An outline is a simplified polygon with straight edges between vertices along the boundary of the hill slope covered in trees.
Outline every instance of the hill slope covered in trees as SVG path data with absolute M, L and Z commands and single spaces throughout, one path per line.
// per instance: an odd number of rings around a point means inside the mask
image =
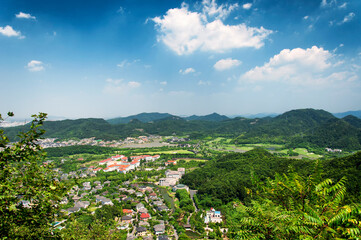
M 305 109 L 300 109 L 287 112 L 274 118 L 269 117 L 252 119 L 242 118 L 227 119 L 220 121 L 219 120 L 224 118 L 220 115 L 213 115 L 214 120 L 186 120 L 180 117 L 170 115 L 163 118 L 146 122 L 136 119 L 130 120 L 130 123 L 118 124 L 111 124 L 107 121 L 103 119 L 86 119 L 55 121 L 46 121 L 43 126 L 46 131 L 45 137 L 51 137 L 63 139 L 68 138 L 83 138 L 94 137 L 98 139 L 110 140 L 133 136 L 148 135 L 152 134 L 159 135 L 188 135 L 192 138 L 202 138 L 208 136 L 224 136 L 234 138 L 234 143 L 238 144 L 253 143 L 275 143 L 288 144 L 289 147 L 309 146 L 322 148 L 329 147 L 356 150 L 361 148 L 361 129 L 359 128 L 361 120 L 350 116 L 343 119 L 338 119 L 331 114 L 323 110 Z M 16 136 L 18 132 L 28 129 L 29 125 L 18 127 L 6 128 L 5 131 L 11 140 L 16 140 Z

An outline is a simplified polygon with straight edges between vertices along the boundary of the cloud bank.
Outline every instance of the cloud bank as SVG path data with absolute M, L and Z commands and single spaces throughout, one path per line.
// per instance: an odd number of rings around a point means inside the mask
M 203 1 L 203 12 L 190 11 L 188 5 L 183 3 L 181 8 L 177 8 L 169 9 L 166 14 L 160 17 L 156 17 L 152 19 L 159 33 L 157 39 L 177 54 L 180 55 L 190 54 L 198 50 L 205 51 L 222 52 L 233 49 L 250 47 L 258 49 L 262 47 L 266 38 L 272 33 L 272 30 L 268 30 L 262 27 L 250 27 L 245 24 L 231 25 L 226 24 L 222 21 L 229 13 L 239 5 L 233 5 L 229 6 L 223 5 L 219 6 L 213 1 Z

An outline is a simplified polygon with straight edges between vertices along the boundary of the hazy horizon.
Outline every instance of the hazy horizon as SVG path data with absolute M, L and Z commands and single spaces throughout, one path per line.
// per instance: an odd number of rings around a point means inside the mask
M 52 116 L 60 116 L 73 119 L 90 117 L 107 118 L 123 117 L 144 112 L 160 112 L 178 115 L 206 115 L 214 112 L 224 115 L 249 115 L 261 113 L 281 113 L 294 109 L 308 108 L 321 109 L 334 113 L 361 110 L 361 17 L 361 0 L 337 0 L 272 1 L 260 0 L 238 1 L 179 1 L 129 0 L 89 1 L 5 0 L 0 2 L 0 79 L 2 99 L 0 106 L 1 114 L 12 110 L 17 118 L 29 118 L 32 113 L 45 112 Z

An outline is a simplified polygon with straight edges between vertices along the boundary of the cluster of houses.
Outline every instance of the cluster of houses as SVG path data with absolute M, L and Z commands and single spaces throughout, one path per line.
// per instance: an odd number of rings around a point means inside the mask
M 336 153 L 340 153 L 343 151 L 340 149 L 336 149 L 326 148 L 325 150 L 328 152 Z
M 148 209 L 143 203 L 138 203 L 135 208 L 135 210 L 131 209 L 123 209 L 124 216 L 119 219 L 117 219 L 119 223 L 118 229 L 122 229 L 124 230 L 129 229 L 132 224 L 139 223 L 135 227 L 135 231 L 129 234 L 127 239 L 134 239 L 138 237 L 152 237 L 152 232 L 159 237 L 160 236 L 165 233 L 166 226 L 163 220 L 156 219 L 160 223 L 154 226 L 151 230 L 148 220 L 152 218 L 151 214 L 149 212 L 149 206 L 154 211 L 169 211 L 169 209 L 164 203 L 162 199 L 154 192 L 152 187 L 148 186 L 138 186 L 137 184 L 133 184 L 130 186 L 137 190 L 123 188 L 119 189 L 120 191 L 127 192 L 131 190 L 135 191 L 137 193 L 141 193 L 144 198 L 145 202 L 149 203 Z M 161 239 L 168 239 L 167 236 L 162 236 Z
M 138 167 L 140 166 L 140 162 L 141 160 L 150 161 L 154 161 L 160 158 L 160 155 L 156 155 L 152 156 L 151 155 L 131 156 L 130 159 L 131 161 L 129 162 L 127 157 L 123 155 L 116 155 L 106 159 L 105 159 L 99 162 L 99 165 L 105 165 L 106 167 L 104 168 L 100 167 L 96 168 L 92 166 L 88 168 L 90 169 L 95 173 L 99 171 L 109 172 L 113 171 L 117 171 L 121 173 L 126 173 L 130 171 L 130 170 L 134 170 Z
M 176 171 L 169 170 L 169 169 L 165 171 L 166 178 L 160 178 L 159 181 L 159 186 L 171 186 L 171 187 L 176 185 L 179 180 L 185 173 L 185 168 L 178 168 L 178 170 Z
M 131 229 L 134 224 L 134 231 L 129 234 L 129 239 L 134 239 L 138 237 L 152 237 L 156 235 L 158 239 L 169 239 L 165 234 L 166 225 L 163 220 L 156 219 L 159 223 L 151 228 L 148 221 L 153 218 L 150 213 L 150 209 L 155 212 L 170 211 L 160 196 L 155 192 L 153 187 L 144 185 L 132 184 L 128 181 L 123 183 L 123 186 L 113 186 L 117 191 L 111 194 L 103 188 L 107 186 L 111 186 L 112 182 L 108 180 L 101 183 L 100 181 L 88 182 L 84 182 L 80 185 L 75 185 L 62 200 L 59 204 L 68 204 L 71 198 L 75 204 L 71 207 L 63 210 L 67 215 L 86 209 L 90 206 L 95 209 L 107 205 L 114 205 L 114 201 L 123 202 L 132 202 L 136 207 L 132 209 L 123 209 L 123 216 L 115 219 L 118 223 L 118 229 L 126 230 Z M 143 203 L 147 203 L 146 207 Z
M 125 144 L 134 143 L 140 144 L 145 143 L 146 143 L 152 140 L 152 139 L 161 138 L 160 136 L 140 136 L 136 138 L 130 137 L 129 137 L 123 140 L 116 140 L 108 141 L 100 140 L 96 140 L 95 137 L 90 138 L 86 138 L 79 140 L 77 140 L 55 141 L 58 139 L 54 138 L 50 138 L 40 139 L 37 142 L 40 146 L 44 148 L 55 147 L 62 147 L 66 146 L 85 145 L 95 146 L 112 147 L 119 147 Z

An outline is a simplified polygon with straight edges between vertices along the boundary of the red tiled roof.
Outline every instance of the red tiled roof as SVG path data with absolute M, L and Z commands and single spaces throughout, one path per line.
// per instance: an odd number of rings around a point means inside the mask
M 140 217 L 140 218 L 144 219 L 145 218 L 150 218 L 150 215 L 147 213 L 142 213 Z
M 100 163 L 107 162 L 107 161 L 111 161 L 113 159 L 109 158 L 101 161 L 100 162 Z
M 123 209 L 123 213 L 131 213 L 134 212 L 130 209 Z

